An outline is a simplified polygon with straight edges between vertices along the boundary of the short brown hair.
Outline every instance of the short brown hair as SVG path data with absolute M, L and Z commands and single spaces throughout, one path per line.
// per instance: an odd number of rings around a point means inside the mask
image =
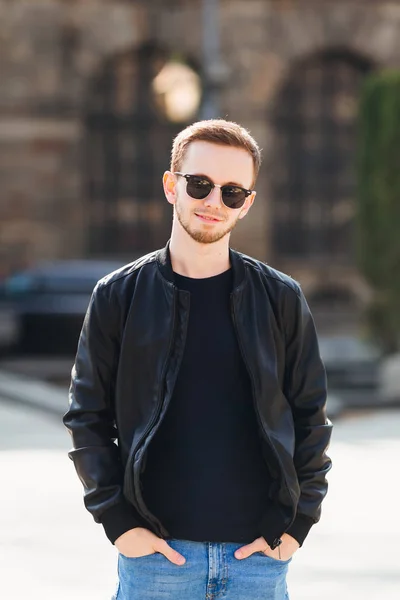
M 189 144 L 196 141 L 203 141 L 216 144 L 240 148 L 244 149 L 252 156 L 254 168 L 254 175 L 253 186 L 255 182 L 261 165 L 261 151 L 257 143 L 247 130 L 240 125 L 234 122 L 221 119 L 211 119 L 193 123 L 179 133 L 174 139 L 171 154 L 171 165 L 170 167 L 172 172 L 180 170 Z

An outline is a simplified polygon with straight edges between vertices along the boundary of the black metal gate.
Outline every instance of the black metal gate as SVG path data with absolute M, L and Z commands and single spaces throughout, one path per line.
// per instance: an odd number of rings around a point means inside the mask
M 151 83 L 167 61 L 166 54 L 154 47 L 148 47 L 124 54 L 107 62 L 93 84 L 86 112 L 86 159 L 85 170 L 89 208 L 88 231 L 88 251 L 89 255 L 118 256 L 129 256 L 144 253 L 162 246 L 168 238 L 171 229 L 172 211 L 164 196 L 162 188 L 162 174 L 169 166 L 170 151 L 173 138 L 186 124 L 171 123 L 160 111 L 156 105 Z
M 272 234 L 275 258 L 305 259 L 309 261 L 333 260 L 337 263 L 354 261 L 354 220 L 356 185 L 356 127 L 360 84 L 371 67 L 365 60 L 343 53 L 326 53 L 308 60 L 293 68 L 277 100 L 274 117 L 276 140 L 272 178 L 273 200 Z

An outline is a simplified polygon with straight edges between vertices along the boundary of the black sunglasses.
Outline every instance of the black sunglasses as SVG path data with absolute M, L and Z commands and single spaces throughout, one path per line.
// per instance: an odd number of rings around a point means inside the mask
M 246 199 L 253 191 L 234 185 L 217 185 L 208 178 L 204 176 L 198 175 L 185 174 L 180 172 L 174 172 L 174 174 L 185 178 L 187 182 L 186 191 L 189 196 L 196 200 L 205 199 L 211 192 L 214 187 L 219 187 L 221 190 L 222 201 L 227 208 L 238 209 L 242 207 Z

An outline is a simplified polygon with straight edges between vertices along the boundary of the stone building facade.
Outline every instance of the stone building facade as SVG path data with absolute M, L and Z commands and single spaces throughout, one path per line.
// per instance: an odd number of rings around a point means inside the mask
M 128 259 L 167 240 L 171 217 L 163 200 L 160 175 L 167 166 L 172 137 L 185 123 L 171 120 L 151 95 L 158 72 L 172 61 L 186 65 L 202 84 L 203 37 L 201 28 L 202 0 L 145 1 L 141 0 L 0 0 L 0 61 L 1 69 L 0 104 L 0 274 L 41 259 L 115 255 Z M 341 293 L 344 300 L 362 302 L 369 293 L 355 267 L 354 216 L 356 198 L 355 161 L 357 102 L 363 78 L 371 71 L 400 65 L 400 1 L 335 0 L 219 0 L 220 51 L 223 68 L 219 72 L 220 116 L 240 122 L 254 134 L 263 149 L 264 161 L 257 185 L 258 195 L 254 207 L 233 234 L 232 246 L 265 260 L 300 280 L 307 293 L 322 298 Z

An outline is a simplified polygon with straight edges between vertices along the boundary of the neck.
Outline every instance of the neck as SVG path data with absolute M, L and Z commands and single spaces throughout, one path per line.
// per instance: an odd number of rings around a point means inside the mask
M 230 268 L 229 249 L 229 243 L 230 235 L 228 234 L 215 243 L 203 244 L 195 241 L 179 224 L 177 227 L 174 220 L 170 242 L 170 252 L 172 267 L 177 274 L 192 278 L 205 278 L 215 276 L 229 269 Z

